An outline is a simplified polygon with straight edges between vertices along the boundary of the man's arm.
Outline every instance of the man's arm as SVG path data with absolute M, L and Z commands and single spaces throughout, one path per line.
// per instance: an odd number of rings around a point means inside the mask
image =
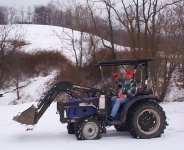
M 127 96 L 130 97 L 135 96 L 137 92 L 136 88 L 137 90 L 136 86 L 136 82 L 134 80 L 130 80 L 129 86 L 127 90 Z

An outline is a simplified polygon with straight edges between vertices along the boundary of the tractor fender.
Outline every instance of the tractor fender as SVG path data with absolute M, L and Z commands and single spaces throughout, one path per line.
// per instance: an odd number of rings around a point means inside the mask
M 146 100 L 153 101 L 155 101 L 160 102 L 161 100 L 157 97 L 153 95 L 138 95 L 140 96 L 136 96 L 127 101 L 123 107 L 123 109 L 121 113 L 121 122 L 124 123 L 126 122 L 126 119 L 128 112 L 132 105 L 138 102 L 142 102 Z

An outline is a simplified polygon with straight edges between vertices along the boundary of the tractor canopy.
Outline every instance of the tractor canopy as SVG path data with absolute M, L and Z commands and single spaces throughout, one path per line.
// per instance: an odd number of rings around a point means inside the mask
M 142 66 L 146 65 L 149 61 L 155 60 L 154 58 L 151 58 L 147 59 L 130 59 L 116 60 L 106 60 L 99 63 L 93 66 L 95 67 L 99 67 L 112 66 L 127 65 L 135 65 L 133 66 L 144 65 Z
M 148 78 L 148 62 L 153 61 L 151 60 L 156 60 L 153 58 L 145 58 L 141 59 L 130 59 L 114 60 L 105 60 L 99 63 L 94 65 L 93 67 L 99 67 L 101 70 L 101 74 L 104 81 L 103 72 L 103 67 L 120 66 L 133 66 L 133 67 L 135 71 L 138 67 L 142 68 L 143 72 L 144 72 L 145 80 L 149 79 Z

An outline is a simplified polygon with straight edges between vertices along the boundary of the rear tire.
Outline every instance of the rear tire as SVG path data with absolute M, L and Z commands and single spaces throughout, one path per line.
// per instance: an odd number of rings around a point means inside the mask
M 91 117 L 89 118 L 83 119 L 79 121 L 76 127 L 75 134 L 78 140 L 96 140 L 101 138 L 103 130 L 102 132 L 102 128 L 100 122 L 93 117 Z
M 148 101 L 148 102 L 141 103 L 139 104 L 131 110 L 131 112 L 129 116 L 129 121 L 130 131 L 131 135 L 135 138 L 149 139 L 150 138 L 160 137 L 163 132 L 164 134 L 164 129 L 165 129 L 167 124 L 166 119 L 165 113 L 162 108 L 162 107 L 157 104 L 157 103 L 152 101 Z

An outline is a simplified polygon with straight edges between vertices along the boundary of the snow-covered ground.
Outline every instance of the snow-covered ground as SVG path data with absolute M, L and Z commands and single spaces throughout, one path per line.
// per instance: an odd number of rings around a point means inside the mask
M 14 105 L 0 106 L 0 139 L 1 149 L 12 150 L 14 149 L 19 150 L 52 150 L 50 149 L 59 150 L 65 149 L 70 150 L 82 150 L 86 149 L 91 150 L 97 149 L 106 150 L 122 149 L 131 150 L 183 150 L 184 148 L 183 140 L 184 138 L 184 102 L 171 102 L 169 103 L 163 103 L 162 106 L 166 112 L 167 118 L 169 124 L 161 138 L 149 139 L 136 139 L 132 138 L 128 132 L 119 132 L 115 131 L 113 127 L 107 128 L 107 134 L 103 135 L 102 139 L 98 140 L 90 141 L 78 141 L 74 135 L 67 135 L 66 125 L 60 123 L 58 114 L 56 114 L 56 103 L 53 103 L 49 109 L 46 112 L 32 131 L 26 131 L 27 127 L 17 123 L 12 120 L 13 116 L 27 108 L 32 104 L 30 103 L 18 105 Z
M 78 55 L 80 53 L 79 52 L 83 47 L 84 55 L 88 55 L 88 51 L 90 48 L 90 38 L 92 35 L 96 49 L 103 48 L 102 40 L 98 37 L 87 33 L 82 33 L 78 31 L 73 30 L 73 33 L 71 29 L 61 27 L 46 25 L 23 24 L 13 24 L 15 25 L 8 26 L 7 25 L 6 30 L 10 30 L 9 35 L 8 33 L 8 38 L 13 39 L 26 41 L 27 45 L 23 47 L 22 48 L 23 51 L 30 53 L 34 53 L 34 52 L 46 50 L 47 51 L 58 51 L 62 53 L 70 60 L 75 61 L 75 55 L 74 50 L 74 46 Z M 115 45 L 115 49 L 119 50 L 119 51 L 127 49 L 129 49 L 128 47 L 118 46 L 120 45 Z M 110 42 L 106 41 L 104 41 L 106 45 L 110 46 Z M 4 26 L 0 25 L 0 29 Z M 82 41 L 82 48 L 81 46 L 81 40 Z
M 59 115 L 56 114 L 56 103 L 53 103 L 43 116 L 33 131 L 26 131 L 27 127 L 12 121 L 13 116 L 31 106 L 31 103 L 24 103 L 27 102 L 33 102 L 40 99 L 40 97 L 48 88 L 47 86 L 48 82 L 52 81 L 57 72 L 53 72 L 46 77 L 42 76 L 38 76 L 20 84 L 22 85 L 28 85 L 21 89 L 20 92 L 21 100 L 15 102 L 21 105 L 8 105 L 13 104 L 16 99 L 16 92 L 11 92 L 4 95 L 4 97 L 0 97 L 0 139 L 1 149 L 11 150 L 16 149 L 20 150 L 24 149 L 29 150 L 38 150 L 42 149 L 46 150 L 55 149 L 53 150 L 62 149 L 73 149 L 77 150 L 90 149 L 105 149 L 103 150 L 121 149 L 136 150 L 134 149 L 149 150 L 171 150 L 175 149 L 180 150 L 184 150 L 183 138 L 184 140 L 184 102 L 171 102 L 162 104 L 168 118 L 169 125 L 165 131 L 161 138 L 143 140 L 139 139 L 133 139 L 128 132 L 116 132 L 113 127 L 108 128 L 107 133 L 103 135 L 102 139 L 95 141 L 77 141 L 74 135 L 67 135 L 66 125 L 60 123 L 59 119 Z M 21 49 L 27 52 L 30 53 L 40 50 L 56 50 L 61 52 L 71 60 L 73 56 L 71 48 L 71 39 L 72 31 L 69 29 L 59 27 L 38 25 L 16 25 L 10 33 L 10 37 L 12 38 L 16 35 L 13 33 L 18 33 L 21 38 L 25 40 L 28 44 Z M 176 88 L 176 82 L 171 82 L 170 90 L 168 96 L 169 101 L 172 101 L 178 95 L 183 96 L 183 91 Z M 81 34 L 79 31 L 74 31 L 74 35 L 76 46 L 79 49 L 79 42 Z M 84 46 L 88 46 L 87 38 L 89 38 L 89 34 L 85 34 L 83 41 Z M 15 89 L 12 87 L 0 92 L 0 94 Z M 97 46 L 102 47 L 100 40 L 96 37 Z M 124 50 L 124 47 L 117 46 L 117 50 Z
M 169 86 L 165 99 L 165 101 L 184 101 L 184 89 L 182 85 L 182 83 L 179 79 L 181 73 L 177 70 L 179 69 L 177 69 L 173 72 L 172 76 Z
M 41 96 L 43 95 L 43 93 L 47 91 L 49 83 L 53 81 L 53 80 L 56 75 L 57 71 L 55 70 L 48 75 L 46 76 L 41 75 L 37 77 L 33 78 L 27 79 L 27 81 L 23 82 L 20 83 L 20 86 L 25 86 L 19 90 L 20 95 L 20 99 L 18 101 L 17 99 L 16 90 L 15 92 L 15 87 L 13 87 L 13 86 L 8 89 L 2 90 L 0 90 L 0 94 L 4 94 L 2 93 L 9 92 L 3 95 L 3 97 L 0 97 L 0 105 L 6 105 L 19 104 L 27 102 L 32 102 L 39 101 Z

